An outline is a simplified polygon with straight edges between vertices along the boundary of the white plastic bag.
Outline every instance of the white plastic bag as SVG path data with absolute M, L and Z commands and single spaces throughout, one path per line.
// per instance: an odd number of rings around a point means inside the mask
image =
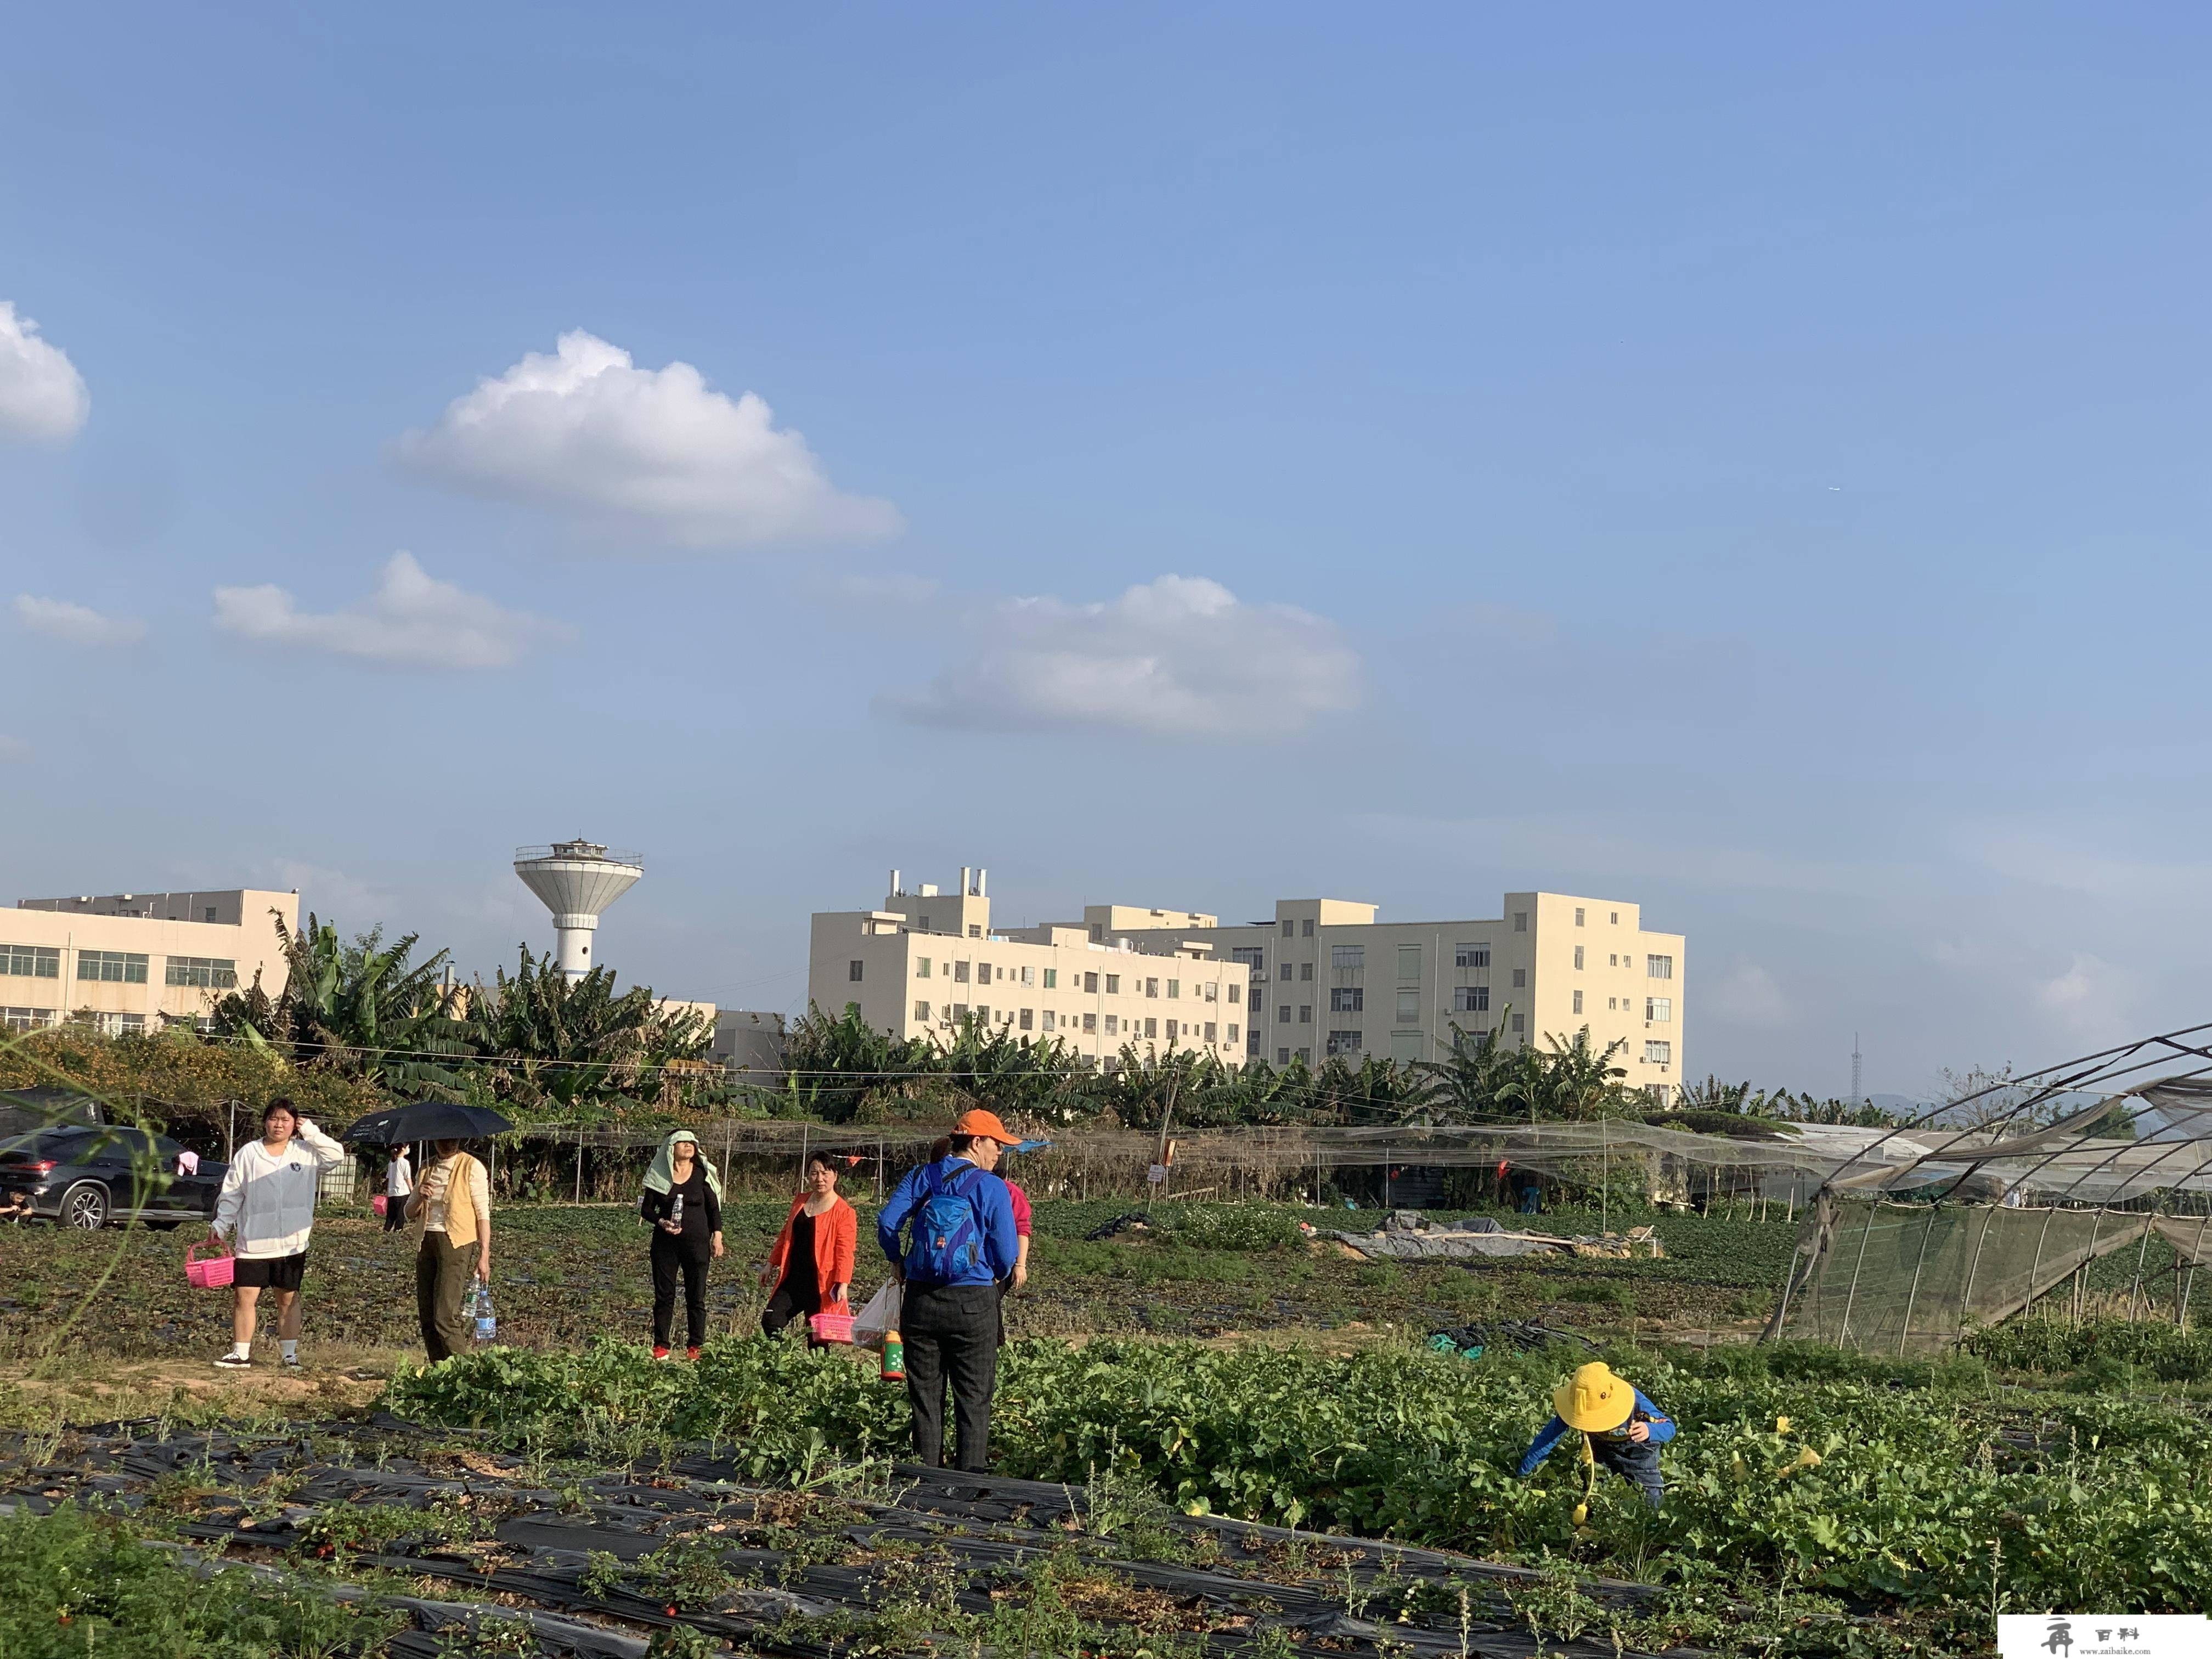
M 902 1288 L 896 1281 L 886 1281 L 854 1317 L 852 1333 L 854 1345 L 878 1352 L 883 1347 L 886 1331 L 897 1328 L 902 1313 Z

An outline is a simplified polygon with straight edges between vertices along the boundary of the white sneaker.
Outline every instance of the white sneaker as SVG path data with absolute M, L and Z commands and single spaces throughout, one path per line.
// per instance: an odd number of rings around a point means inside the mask
M 284 1367 L 295 1369 L 301 1368 L 302 1361 L 295 1355 L 289 1355 L 283 1357 L 281 1363 Z
M 250 1356 L 243 1357 L 228 1353 L 215 1359 L 213 1363 L 219 1368 L 230 1369 L 248 1369 L 252 1364 Z

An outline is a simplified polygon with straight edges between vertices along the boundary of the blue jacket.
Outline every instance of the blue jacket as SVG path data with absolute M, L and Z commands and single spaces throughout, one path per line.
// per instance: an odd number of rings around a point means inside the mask
M 1656 1407 L 1640 1390 L 1633 1390 L 1635 1404 L 1630 1418 L 1618 1429 L 1591 1437 L 1595 1439 L 1626 1446 L 1632 1444 L 1626 1432 L 1629 1425 L 1640 1419 L 1646 1423 L 1650 1434 L 1645 1444 L 1654 1447 L 1670 1442 L 1676 1435 L 1676 1425 Z M 1523 1477 L 1532 1474 L 1570 1431 L 1561 1419 L 1553 1416 L 1535 1437 L 1521 1462 L 1517 1473 Z
M 990 1285 L 1012 1275 L 1018 1255 L 1018 1239 L 1011 1197 L 1004 1181 L 994 1174 L 980 1170 L 966 1158 L 950 1156 L 934 1164 L 920 1166 L 905 1176 L 878 1213 L 876 1237 L 888 1261 L 902 1264 L 907 1254 L 900 1231 L 922 1204 L 933 1171 L 940 1185 L 945 1176 L 966 1170 L 976 1172 L 961 1186 L 976 1213 L 983 1247 L 981 1260 L 949 1282 L 957 1285 Z

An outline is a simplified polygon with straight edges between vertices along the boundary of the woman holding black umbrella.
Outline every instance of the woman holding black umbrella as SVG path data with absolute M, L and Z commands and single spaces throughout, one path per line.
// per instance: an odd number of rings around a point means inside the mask
M 396 1147 L 425 1140 L 434 1143 L 433 1162 L 422 1172 L 404 1206 L 405 1219 L 420 1226 L 416 1278 L 419 1321 L 427 1352 L 433 1364 L 466 1349 L 469 1337 L 462 1305 L 472 1276 L 488 1283 L 490 1270 L 491 1206 L 489 1175 L 484 1164 L 464 1150 L 464 1143 L 502 1133 L 513 1127 L 503 1115 L 484 1108 L 428 1099 L 372 1115 L 350 1126 L 343 1138 L 350 1143 Z

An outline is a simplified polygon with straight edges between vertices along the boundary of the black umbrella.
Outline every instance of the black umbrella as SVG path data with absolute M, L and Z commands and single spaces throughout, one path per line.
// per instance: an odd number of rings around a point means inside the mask
M 385 1146 L 445 1139 L 470 1140 L 489 1138 L 513 1128 L 510 1121 L 499 1113 L 488 1109 L 445 1102 L 424 1101 L 389 1109 L 367 1115 L 350 1125 L 339 1139 L 347 1143 Z

